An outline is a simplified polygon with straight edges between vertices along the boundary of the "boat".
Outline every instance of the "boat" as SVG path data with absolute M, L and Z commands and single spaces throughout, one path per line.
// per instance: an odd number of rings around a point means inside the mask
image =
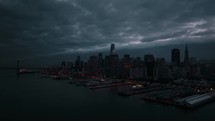
M 69 77 L 67 76 L 52 76 L 52 79 L 57 80 L 69 80 Z
M 87 87 L 96 86 L 100 85 L 99 84 L 99 82 L 95 81 L 91 81 L 87 83 L 86 84 L 85 86 Z
M 37 71 L 26 69 L 19 69 L 18 74 L 33 74 L 37 73 Z

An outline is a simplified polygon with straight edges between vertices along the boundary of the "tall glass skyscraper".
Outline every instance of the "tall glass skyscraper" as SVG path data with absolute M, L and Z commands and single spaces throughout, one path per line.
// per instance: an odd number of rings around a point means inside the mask
M 184 62 L 184 66 L 189 66 L 190 63 L 189 58 L 189 53 L 188 48 L 186 43 L 185 51 Z
M 175 66 L 179 66 L 180 64 L 180 50 L 175 48 L 173 50 L 172 48 L 171 55 L 171 60 L 173 65 Z
M 110 51 L 110 55 L 115 55 L 116 54 L 115 45 L 113 44 L 111 44 Z

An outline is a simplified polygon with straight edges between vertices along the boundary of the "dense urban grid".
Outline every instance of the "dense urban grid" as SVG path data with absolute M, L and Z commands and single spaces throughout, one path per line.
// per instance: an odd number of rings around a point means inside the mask
M 39 73 L 41 78 L 50 77 L 56 80 L 71 80 L 69 84 L 75 84 L 78 86 L 85 86 L 92 90 L 108 88 L 120 88 L 120 91 L 117 93 L 121 96 L 128 96 L 139 95 L 142 100 L 176 106 L 186 108 L 195 108 L 212 101 L 215 99 L 215 93 L 214 88 L 215 86 L 213 81 L 215 78 L 215 65 L 212 63 L 203 63 L 199 62 L 196 58 L 189 58 L 189 50 L 187 45 L 185 46 L 184 55 L 184 59 L 185 60 L 181 61 L 181 53 L 179 49 L 175 48 L 171 50 L 171 63 L 167 63 L 164 58 L 155 58 L 152 54 L 148 54 L 144 56 L 144 60 L 141 59 L 141 57 L 132 58 L 129 54 L 125 54 L 123 58 L 119 58 L 114 44 L 111 44 L 110 50 L 110 54 L 103 57 L 103 53 L 99 53 L 98 56 L 92 55 L 87 62 L 83 62 L 80 56 L 78 56 L 74 63 L 70 62 L 62 62 L 60 67 L 54 67 L 42 69 L 43 70 Z M 18 64 L 18 75 L 24 73 L 32 73 L 25 70 L 19 70 L 19 61 Z
M 189 79 L 203 79 L 210 80 L 215 79 L 215 69 L 213 63 L 204 63 L 198 62 L 196 58 L 193 57 L 189 58 L 189 53 L 188 46 L 186 45 L 184 53 L 185 56 L 183 61 L 181 61 L 181 51 L 176 48 L 172 49 L 171 54 L 171 63 L 166 62 L 164 58 L 156 58 L 151 54 L 145 55 L 143 60 L 139 57 L 134 58 L 127 54 L 124 55 L 123 58 L 119 58 L 118 54 L 116 52 L 115 45 L 111 43 L 110 51 L 110 55 L 106 55 L 104 58 L 102 53 L 99 53 L 98 56 L 94 55 L 90 56 L 88 62 L 83 62 L 79 55 L 73 64 L 73 62 L 67 62 L 63 61 L 60 68 L 50 68 L 49 72 L 56 74 L 60 76 L 70 76 L 74 77 L 87 76 L 105 77 L 117 79 L 133 79 L 141 81 L 142 80 L 163 81 L 167 81 L 171 80 L 184 78 Z

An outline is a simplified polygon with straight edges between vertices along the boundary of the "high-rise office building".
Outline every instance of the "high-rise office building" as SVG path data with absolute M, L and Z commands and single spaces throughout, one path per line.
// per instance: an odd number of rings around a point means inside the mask
M 184 62 L 184 66 L 187 66 L 185 67 L 189 66 L 190 63 L 189 58 L 189 53 L 188 48 L 186 43 L 185 51 Z
M 110 55 L 115 55 L 116 54 L 115 45 L 113 44 L 111 44 L 110 51 Z
M 101 53 L 99 53 L 99 60 L 102 60 L 103 58 L 103 54 Z
M 178 49 L 174 49 L 176 48 L 172 49 L 171 54 L 171 60 L 173 65 L 175 66 L 179 66 L 180 64 L 180 50 Z
M 155 76 L 154 72 L 155 74 L 155 60 L 154 56 L 149 54 L 150 55 L 146 55 L 144 56 L 145 68 L 145 76 L 148 77 L 154 77 Z
M 96 56 L 90 56 L 89 61 L 88 59 L 87 66 L 89 68 L 87 68 L 89 72 L 88 71 L 89 75 L 93 76 L 97 76 L 99 74 L 98 70 L 99 72 L 98 67 L 98 57 Z
M 80 58 L 80 56 L 77 56 L 77 59 L 75 61 L 75 70 L 77 71 L 81 71 L 83 67 L 83 63 Z
M 144 58 L 145 63 L 151 62 L 155 62 L 155 59 L 153 55 L 147 54 L 149 55 L 145 55 Z

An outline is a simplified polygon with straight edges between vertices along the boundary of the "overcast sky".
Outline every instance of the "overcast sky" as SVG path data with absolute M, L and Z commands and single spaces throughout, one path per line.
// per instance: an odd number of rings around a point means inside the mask
M 142 56 L 146 53 L 151 53 L 157 56 L 169 57 L 171 48 L 176 48 L 184 49 L 185 43 L 188 43 L 192 55 L 201 58 L 214 58 L 214 54 L 212 52 L 215 48 L 215 0 L 0 0 L 0 52 L 1 56 L 0 65 L 6 65 L 20 59 L 26 61 L 40 60 L 49 58 L 53 61 L 54 58 L 59 59 L 71 59 L 79 54 L 83 56 L 100 52 L 108 52 L 111 43 L 115 43 L 119 53 L 130 53 L 134 56 Z M 181 50 L 182 55 L 184 50 Z

